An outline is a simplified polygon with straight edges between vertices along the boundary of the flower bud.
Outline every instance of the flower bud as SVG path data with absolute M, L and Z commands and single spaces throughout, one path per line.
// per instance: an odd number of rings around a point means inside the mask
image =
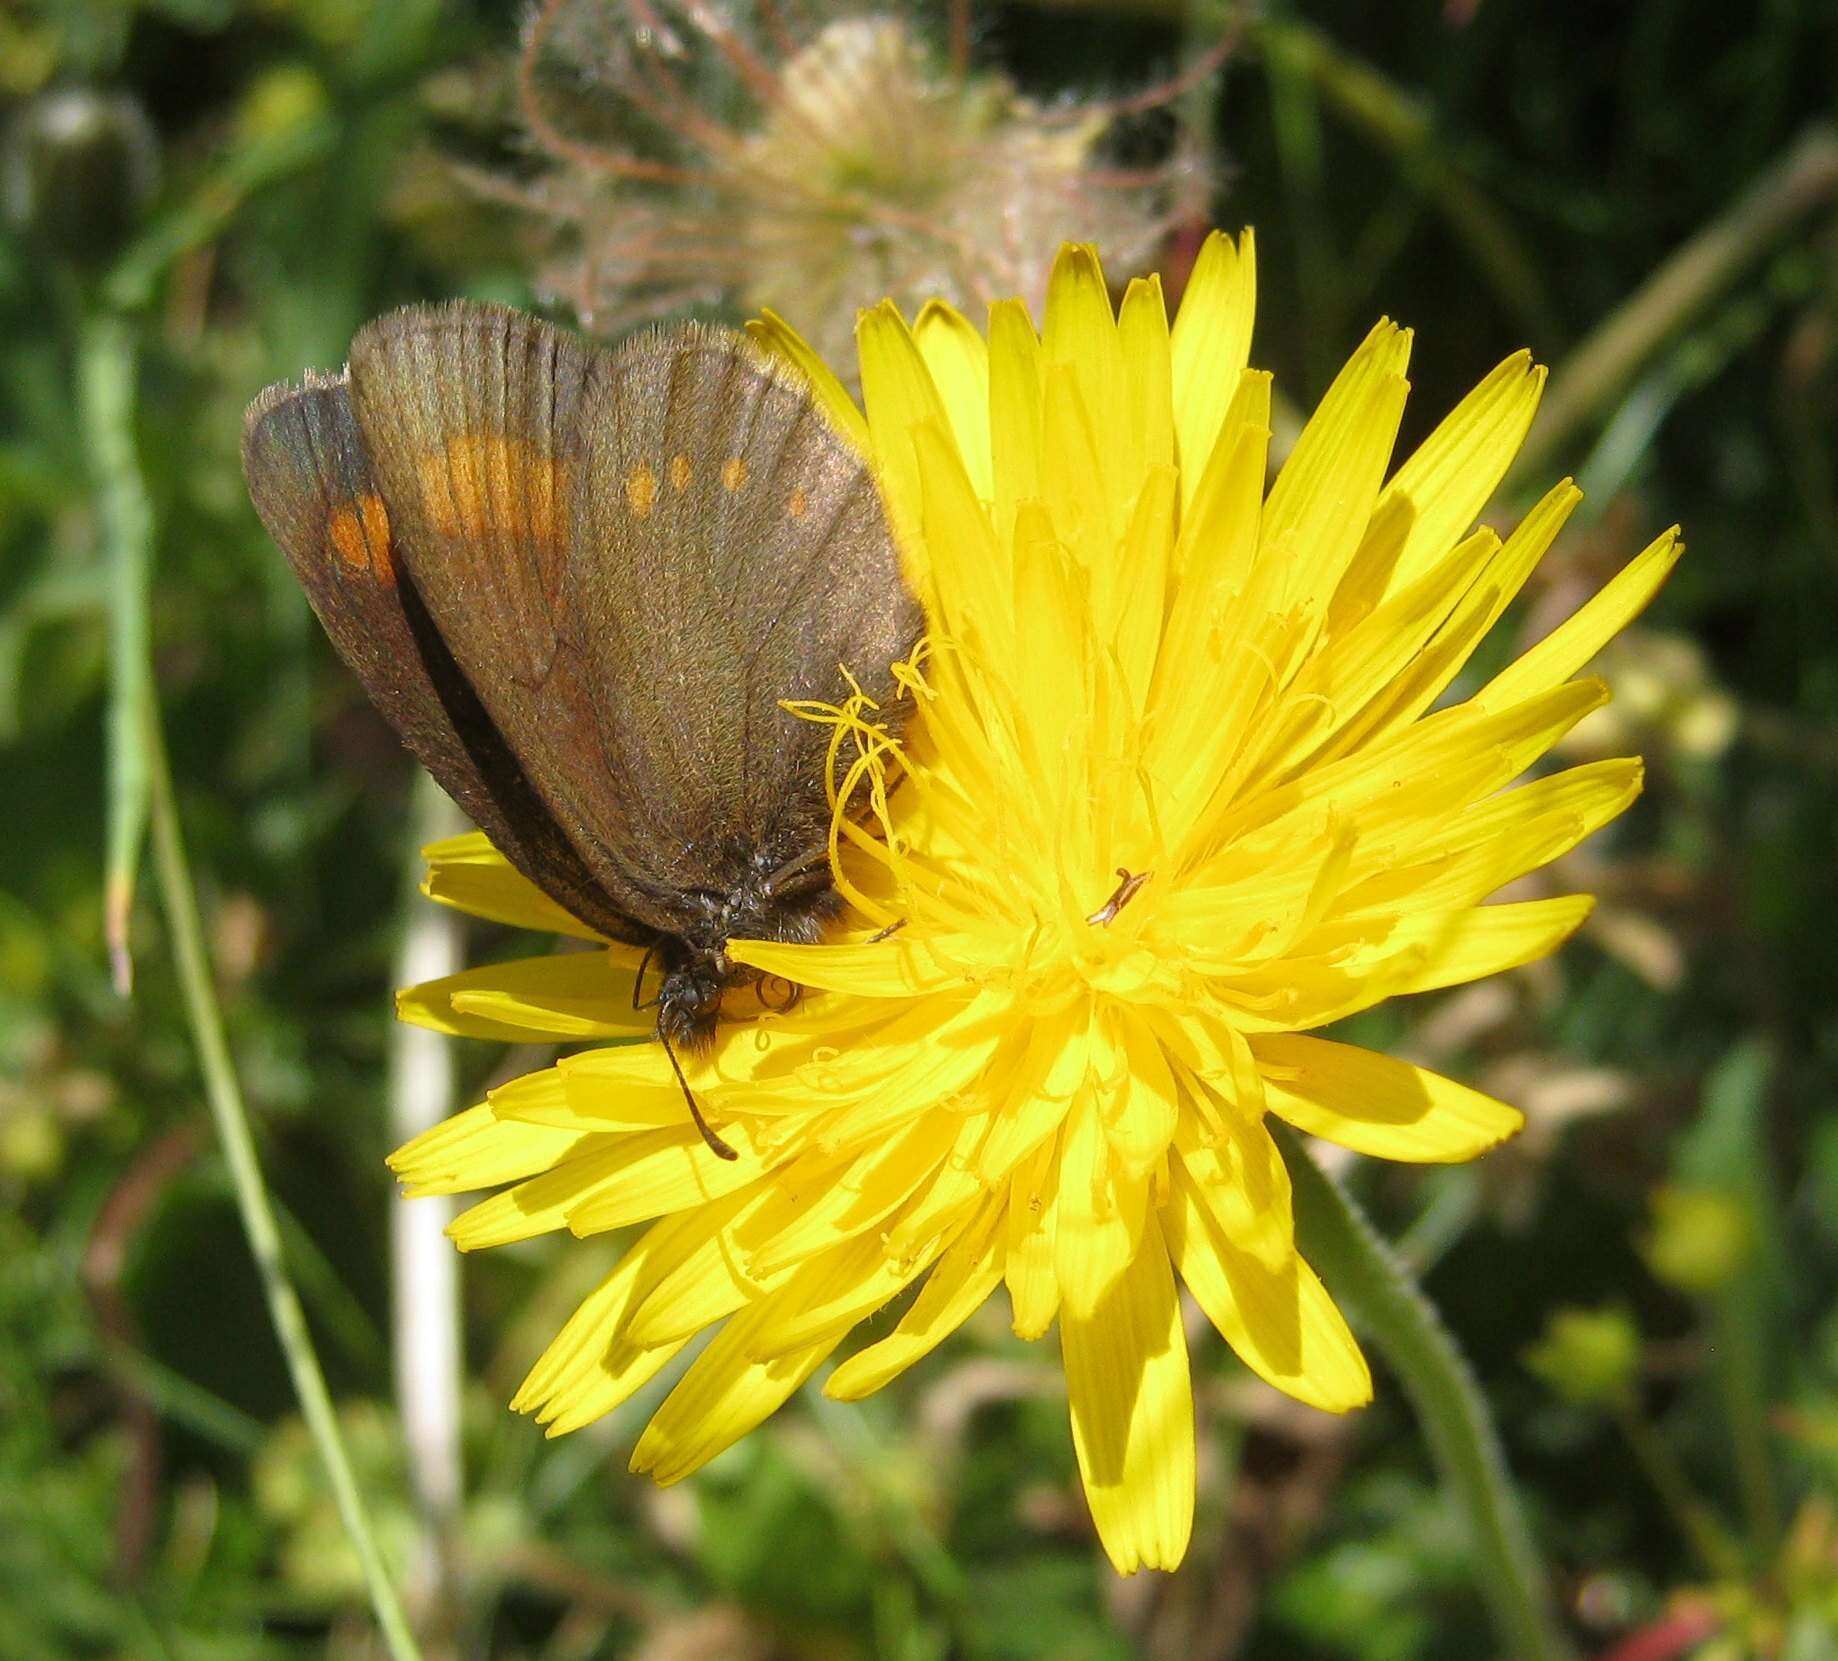
M 1640 1359 L 1640 1335 L 1628 1310 L 1619 1305 L 1593 1310 L 1572 1307 L 1558 1310 L 1550 1317 L 1543 1336 L 1524 1353 L 1528 1368 L 1565 1399 L 1578 1405 L 1618 1405 L 1632 1398 Z
M 1653 1222 L 1642 1252 L 1653 1274 L 1681 1290 L 1699 1294 L 1713 1291 L 1730 1281 L 1747 1261 L 1755 1240 L 1752 1219 L 1740 1199 L 1727 1191 L 1701 1186 L 1667 1185 L 1653 1195 Z
M 0 197 L 7 219 L 54 257 L 90 269 L 105 263 L 123 248 L 138 227 L 158 181 L 159 155 L 156 133 L 138 102 L 127 95 L 67 87 L 35 98 L 14 115 L 0 160 Z

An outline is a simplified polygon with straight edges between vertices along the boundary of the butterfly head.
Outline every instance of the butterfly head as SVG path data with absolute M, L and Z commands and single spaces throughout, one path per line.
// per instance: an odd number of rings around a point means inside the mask
M 706 1051 L 713 1042 L 723 991 L 734 975 L 724 952 L 701 952 L 691 948 L 674 955 L 678 961 L 666 963 L 666 971 L 656 999 L 658 1034 L 669 1043 L 700 1053 Z

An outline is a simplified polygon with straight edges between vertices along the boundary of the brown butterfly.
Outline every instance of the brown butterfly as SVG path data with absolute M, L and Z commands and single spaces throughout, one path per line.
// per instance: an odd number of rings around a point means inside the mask
M 519 871 L 593 930 L 647 948 L 662 969 L 655 1028 L 682 1082 L 674 1046 L 710 1043 L 724 990 L 748 975 L 725 952 L 730 936 L 813 942 L 839 906 L 827 865 L 826 730 L 785 713 L 780 700 L 846 697 L 845 666 L 884 708 L 895 710 L 892 669 L 921 632 L 872 472 L 796 376 L 738 333 L 693 325 L 641 335 L 608 350 L 506 308 L 462 303 L 392 313 L 356 336 L 345 372 L 267 388 L 246 414 L 242 459 L 254 506 L 293 566 L 333 644 L 406 744 Z M 685 1082 L 690 1109 L 712 1149 L 733 1156 L 706 1124 Z

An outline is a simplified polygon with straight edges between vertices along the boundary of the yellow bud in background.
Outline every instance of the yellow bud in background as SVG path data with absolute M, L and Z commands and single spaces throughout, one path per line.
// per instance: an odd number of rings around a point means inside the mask
M 1619 1405 L 1631 1399 L 1638 1374 L 1641 1338 L 1630 1311 L 1619 1305 L 1593 1310 L 1572 1307 L 1559 1310 L 1550 1317 L 1543 1336 L 1525 1352 L 1524 1361 L 1531 1371 L 1565 1399 L 1579 1405 Z
M 252 83 L 238 106 L 235 120 L 239 136 L 245 143 L 270 143 L 287 137 L 317 121 L 327 110 L 327 94 L 318 74 L 304 64 L 287 64 L 267 71 Z
M 1747 1209 L 1737 1197 L 1721 1189 L 1670 1184 L 1654 1192 L 1653 1221 L 1642 1251 L 1653 1274 L 1677 1288 L 1694 1293 L 1709 1292 L 1728 1282 L 1746 1263 L 1754 1244 L 1754 1227 Z
M 56 1115 L 48 1108 L 38 1105 L 22 1106 L 14 1108 L 0 1107 L 0 1172 L 28 1183 L 52 1176 L 63 1162 L 64 1137 Z

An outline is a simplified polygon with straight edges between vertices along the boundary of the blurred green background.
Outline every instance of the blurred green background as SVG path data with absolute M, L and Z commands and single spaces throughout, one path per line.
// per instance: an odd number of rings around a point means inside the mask
M 104 875 L 134 848 L 135 759 L 108 740 L 144 683 L 122 673 L 146 638 L 219 994 L 290 1257 L 387 1555 L 435 1657 L 1244 1658 L 1471 1661 L 1497 1653 L 1419 1432 L 1387 1375 L 1369 1412 L 1334 1422 L 1257 1387 L 1209 1334 L 1196 1345 L 1203 1484 L 1194 1548 L 1178 1575 L 1116 1580 L 1082 1516 L 1055 1357 L 1011 1339 L 993 1305 L 955 1343 L 859 1409 L 805 1397 L 687 1486 L 660 1494 L 622 1469 L 654 1390 L 591 1431 L 551 1444 L 503 1406 L 526 1366 L 608 1259 L 606 1243 L 538 1242 L 464 1263 L 463 1504 L 445 1530 L 420 1515 L 391 1384 L 389 990 L 413 920 L 411 765 L 335 660 L 246 501 L 236 455 L 242 406 L 268 380 L 339 362 L 356 327 L 391 304 L 458 293 L 549 306 L 621 208 L 547 154 L 516 94 L 517 9 L 331 0 L 73 0 L 0 12 L 0 723 L 6 806 L 0 885 L 0 1657 L 299 1657 L 379 1654 L 359 1575 L 296 1411 L 212 1131 L 153 881 L 131 903 L 132 998 L 112 986 Z M 1575 742 L 1650 758 L 1645 800 L 1558 873 L 1604 896 L 1598 919 L 1556 962 L 1371 1018 L 1361 1032 L 1526 1106 L 1528 1134 L 1473 1169 L 1347 1171 L 1468 1352 L 1493 1407 L 1578 1652 L 1630 1661 L 1838 1658 L 1838 135 L 1838 6 L 1818 0 L 1293 5 L 1236 11 L 990 8 L 906 15 L 947 82 L 967 62 L 1020 120 L 1092 95 L 1141 103 L 1099 143 L 1111 191 L 1131 168 L 1152 177 L 1144 251 L 1176 277 L 1207 223 L 1258 228 L 1262 300 L 1255 358 L 1303 410 L 1380 313 L 1419 327 L 1405 444 L 1518 345 L 1555 367 L 1546 418 L 1496 508 L 1501 523 L 1566 471 L 1590 494 L 1495 649 L 1545 629 L 1666 524 L 1683 521 L 1691 552 L 1650 615 L 1606 659 L 1616 710 Z M 507 1062 L 484 1043 L 455 1045 L 461 1106 Z M 587 29 L 562 92 L 593 104 Z M 480 924 L 461 943 L 475 961 L 514 944 Z M 654 191 L 641 204 L 658 224 L 697 211 Z M 657 303 L 731 304 L 710 282 Z M 149 525 L 151 570 L 121 554 Z

